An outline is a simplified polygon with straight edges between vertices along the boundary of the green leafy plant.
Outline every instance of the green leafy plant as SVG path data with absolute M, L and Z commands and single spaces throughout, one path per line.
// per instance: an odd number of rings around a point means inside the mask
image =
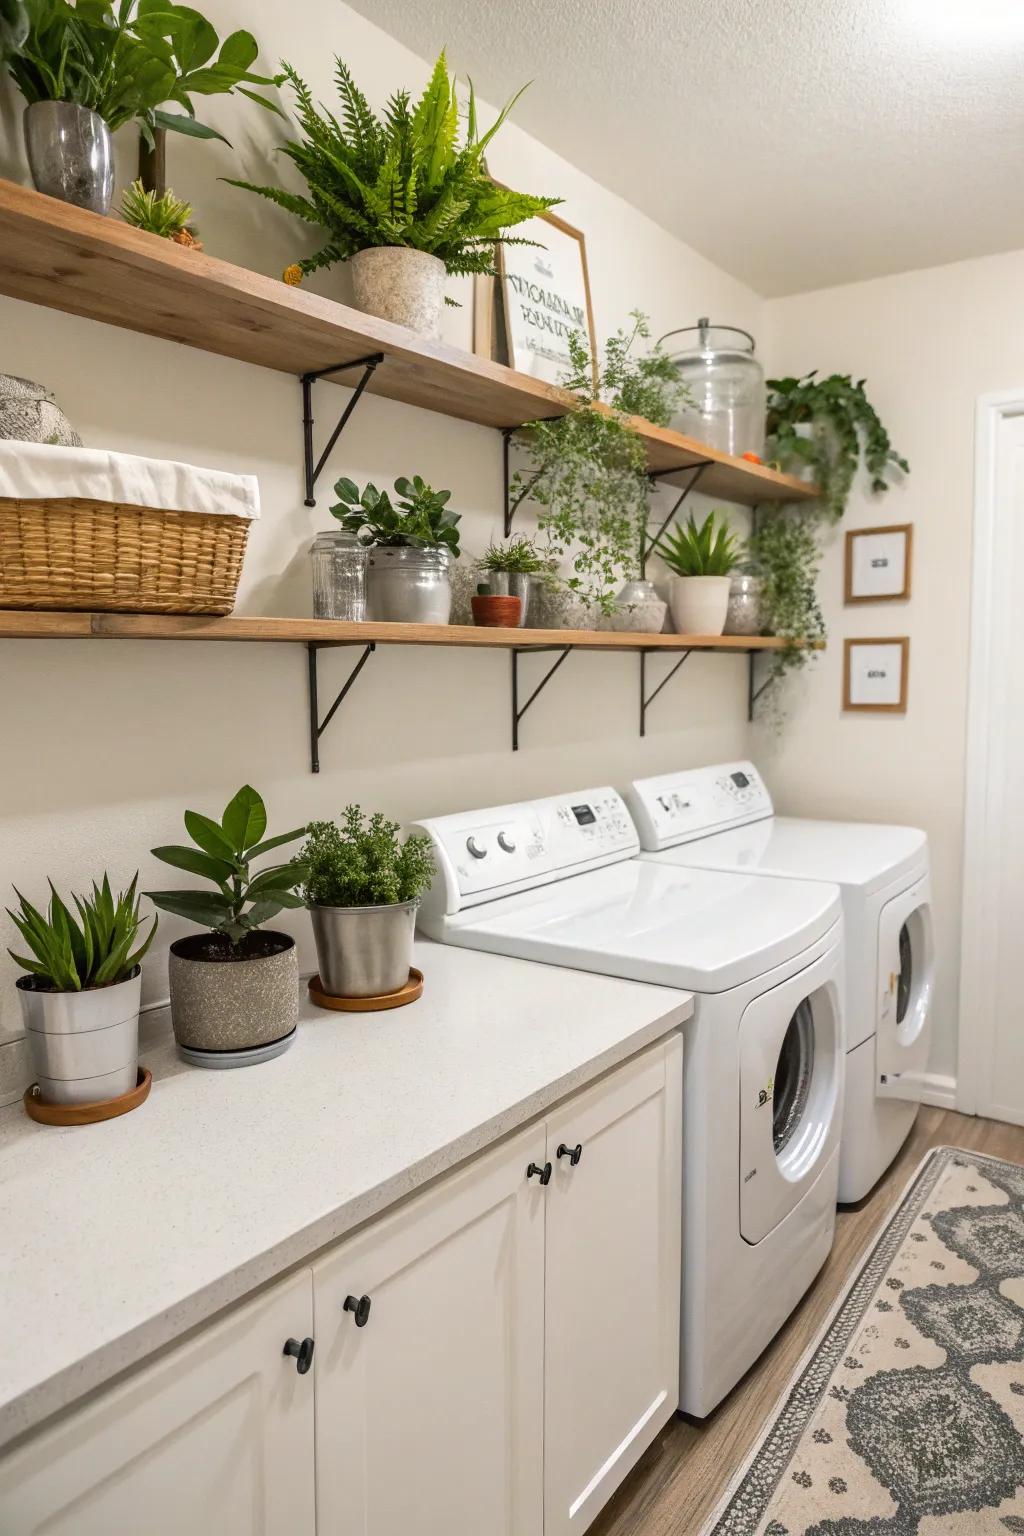
M 122 194 L 121 217 L 131 225 L 162 237 L 173 239 L 187 231 L 193 210 L 189 204 L 177 198 L 170 188 L 160 196 L 152 190 L 144 190 L 141 181 L 136 180 Z
M 69 101 L 99 113 L 112 131 L 135 119 L 147 143 L 152 146 L 157 127 L 199 137 L 225 140 L 222 134 L 197 120 L 191 96 L 230 93 L 236 89 L 269 111 L 284 115 L 275 101 L 251 88 L 280 84 L 284 76 L 268 77 L 251 72 L 259 51 L 253 35 L 239 29 L 220 42 L 215 29 L 196 9 L 162 0 L 87 0 L 25 0 L 29 28 L 6 58 L 8 72 L 29 104 L 44 100 Z M 177 112 L 165 110 L 169 102 L 184 110 Z
M 359 805 L 348 805 L 339 821 L 313 821 L 301 854 L 308 868 L 304 893 L 308 905 L 343 907 L 379 906 L 407 902 L 420 896 L 430 883 L 434 869 L 430 840 L 425 834 L 414 834 L 401 841 L 399 825 L 376 812 L 367 819 Z
M 763 630 L 789 642 L 783 650 L 772 654 L 771 670 L 765 685 L 765 702 L 774 706 L 776 723 L 782 722 L 777 689 L 789 674 L 803 667 L 826 638 L 826 628 L 816 591 L 821 555 L 816 534 L 819 520 L 811 510 L 789 511 L 776 509 L 755 519 L 755 526 L 748 543 L 749 569 L 760 577 L 760 601 Z
M 155 857 L 172 866 L 203 877 L 215 887 L 210 891 L 179 890 L 147 892 L 155 906 L 208 928 L 235 947 L 285 908 L 301 908 L 304 903 L 296 888 L 306 879 L 306 866 L 300 858 L 251 872 L 251 864 L 263 855 L 306 834 L 303 827 L 266 839 L 267 815 L 263 799 L 251 786 L 244 786 L 231 798 L 220 821 L 187 809 L 183 821 L 194 846 L 165 845 L 151 850 Z
M 135 948 L 143 924 L 136 895 L 137 874 L 126 891 L 113 898 L 108 876 L 104 874 L 100 885 L 93 882 L 91 896 L 71 896 L 79 916 L 77 920 L 50 881 L 51 898 L 45 916 L 16 890 L 20 906 L 19 912 L 7 911 L 34 958 L 8 951 L 14 961 L 48 989 L 59 992 L 74 992 L 114 985 L 129 978 L 145 956 L 156 933 L 158 919 L 154 918 L 147 937 Z
M 705 576 L 726 576 L 736 567 L 741 557 L 739 545 L 723 514 L 721 518 L 712 510 L 699 526 L 691 512 L 685 524 L 677 524 L 664 534 L 655 547 L 672 573 L 682 577 Z
M 477 562 L 479 569 L 486 571 L 526 574 L 537 574 L 545 570 L 545 561 L 536 548 L 535 541 L 523 536 L 516 536 L 503 545 L 491 543 Z
M 28 12 L 24 0 L 0 0 L 0 65 L 4 64 L 8 58 L 22 48 L 28 36 L 29 28 Z
M 852 376 L 834 374 L 820 380 L 815 370 L 800 378 L 768 379 L 767 456 L 785 469 L 809 467 L 822 492 L 823 514 L 830 522 L 838 521 L 843 515 L 858 467 L 863 462 L 870 476 L 872 493 L 887 491 L 893 470 L 909 473 L 908 461 L 893 449 L 890 437 L 864 391 L 865 379 L 853 381 Z M 809 424 L 814 429 L 810 438 L 797 432 L 796 427 Z
M 494 184 L 487 174 L 483 155 L 522 92 L 510 99 L 486 133 L 479 133 L 475 97 L 470 85 L 465 141 L 461 143 L 455 78 L 449 76 L 443 51 L 421 98 L 414 106 L 407 91 L 394 92 L 380 117 L 373 112 L 342 59 L 336 59 L 336 83 L 341 102 L 341 120 L 317 108 L 309 88 L 291 65 L 282 66 L 297 98 L 297 116 L 305 139 L 286 143 L 282 149 L 306 181 L 308 196 L 239 180 L 231 183 L 271 200 L 304 221 L 323 228 L 328 238 L 319 251 L 295 264 L 300 276 L 333 265 L 368 247 L 410 247 L 441 259 L 449 275 L 494 272 L 494 245 L 511 240 L 502 231 L 525 221 L 562 200 L 515 192 Z
M 346 530 L 359 536 L 364 544 L 447 549 L 455 559 L 460 553 L 458 525 L 461 515 L 446 507 L 452 493 L 447 490 L 435 491 L 417 474 L 411 481 L 403 477 L 393 482 L 398 498 L 397 507 L 386 493 L 369 482 L 361 492 L 355 482 L 347 478 L 338 479 L 334 488 L 340 501 L 329 509 Z

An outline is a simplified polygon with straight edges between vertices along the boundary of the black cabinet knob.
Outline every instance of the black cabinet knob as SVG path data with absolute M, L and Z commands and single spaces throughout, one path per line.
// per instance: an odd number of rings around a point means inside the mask
M 538 1176 L 539 1182 L 542 1186 L 546 1186 L 550 1180 L 552 1172 L 552 1164 L 546 1161 L 542 1166 L 532 1161 L 527 1170 L 527 1179 Z
M 311 1367 L 314 1351 L 314 1338 L 307 1337 L 300 1341 L 294 1338 L 289 1338 L 286 1342 L 283 1351 L 284 1355 L 295 1357 L 297 1374 L 306 1374 Z
M 365 1294 L 358 1298 L 353 1295 L 348 1295 L 345 1300 L 343 1306 L 344 1311 L 353 1313 L 356 1326 L 360 1328 L 365 1326 L 369 1317 L 371 1306 L 371 1298 Z
M 575 1147 L 570 1147 L 564 1143 L 558 1146 L 556 1155 L 560 1159 L 567 1156 L 571 1167 L 576 1167 L 581 1160 L 583 1148 L 581 1143 L 577 1143 Z

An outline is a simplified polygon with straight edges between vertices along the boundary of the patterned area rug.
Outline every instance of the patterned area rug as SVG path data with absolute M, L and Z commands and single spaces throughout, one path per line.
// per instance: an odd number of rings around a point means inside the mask
M 952 1148 L 937 1148 L 926 1160 L 796 1374 L 763 1439 L 705 1529 L 704 1536 L 1001 1536 L 1024 1529 L 1024 1167 Z

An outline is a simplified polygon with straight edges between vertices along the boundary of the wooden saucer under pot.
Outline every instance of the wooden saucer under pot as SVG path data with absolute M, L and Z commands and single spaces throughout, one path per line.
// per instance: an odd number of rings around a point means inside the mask
M 315 1005 L 329 1010 L 354 1012 L 383 1010 L 400 1007 L 415 1001 L 422 995 L 424 980 L 422 972 L 414 967 L 410 969 L 408 980 L 402 987 L 392 992 L 376 995 L 352 997 L 332 995 L 322 991 L 318 973 L 309 979 L 308 988 L 310 999 Z
M 38 1090 L 38 1084 L 34 1083 L 24 1092 L 23 1103 L 27 1114 L 36 1122 L 53 1126 L 76 1126 L 100 1122 L 128 1113 L 141 1105 L 149 1095 L 153 1077 L 149 1069 L 139 1067 L 137 1085 L 126 1093 L 109 1100 L 75 1104 L 57 1104 L 42 1099 Z

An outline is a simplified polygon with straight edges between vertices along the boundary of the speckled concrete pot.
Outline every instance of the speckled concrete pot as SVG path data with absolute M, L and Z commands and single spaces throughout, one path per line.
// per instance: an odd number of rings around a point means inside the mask
M 352 278 L 355 306 L 364 312 L 407 327 L 429 338 L 438 339 L 444 298 L 445 265 L 438 257 L 407 247 L 375 247 L 358 252 L 347 261 Z
M 276 954 L 235 961 L 213 961 L 194 957 L 207 936 L 189 936 L 170 945 L 169 976 L 172 1025 L 177 1043 L 189 1049 L 220 1052 L 246 1050 L 271 1043 L 291 1033 L 298 1021 L 298 971 L 296 943 L 289 936 L 261 930 L 265 938 L 280 940 L 284 947 Z

